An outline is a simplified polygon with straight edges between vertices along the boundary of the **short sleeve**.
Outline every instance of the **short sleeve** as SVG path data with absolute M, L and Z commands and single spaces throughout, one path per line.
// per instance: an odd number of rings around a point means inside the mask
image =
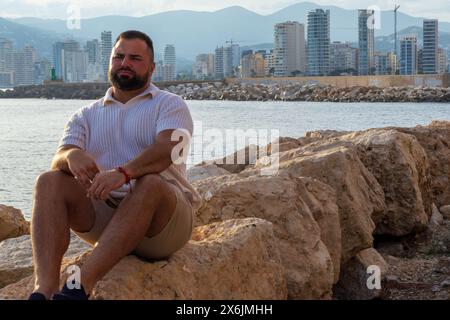
M 193 123 L 191 115 L 188 106 L 182 98 L 178 96 L 174 96 L 166 103 L 161 106 L 160 109 L 156 127 L 156 134 L 168 129 L 183 129 L 187 130 L 192 137 L 193 131 Z
M 85 149 L 86 145 L 87 127 L 86 120 L 85 120 L 81 111 L 76 112 L 78 113 L 73 114 L 65 126 L 62 138 L 59 140 L 58 149 L 64 145 L 75 145 L 81 148 L 81 149 Z

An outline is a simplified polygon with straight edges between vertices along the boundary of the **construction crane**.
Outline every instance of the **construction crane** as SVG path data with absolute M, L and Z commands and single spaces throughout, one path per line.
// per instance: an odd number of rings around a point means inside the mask
M 400 5 L 395 5 L 394 14 L 394 39 L 395 46 L 394 50 L 396 57 L 398 57 L 397 52 L 397 12 L 400 7 Z

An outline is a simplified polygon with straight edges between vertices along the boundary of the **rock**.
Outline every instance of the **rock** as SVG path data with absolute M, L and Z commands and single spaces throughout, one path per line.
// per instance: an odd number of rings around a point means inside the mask
M 251 144 L 242 149 L 238 150 L 233 154 L 225 157 L 221 159 L 214 160 L 213 163 L 217 166 L 226 170 L 231 173 L 238 173 L 244 170 L 247 166 L 251 164 L 255 164 L 258 157 L 259 147 L 255 145 Z
M 446 219 L 450 219 L 450 205 L 447 205 L 440 207 L 439 211 L 441 212 L 442 216 Z
M 414 128 L 394 128 L 397 130 L 415 136 L 420 144 L 426 152 L 429 164 L 430 172 L 431 194 L 431 201 L 435 203 L 438 208 L 450 203 L 450 176 L 450 121 L 433 121 L 429 126 L 418 126 Z
M 305 137 L 309 138 L 322 139 L 328 138 L 341 136 L 350 133 L 347 131 L 327 130 L 316 130 L 318 131 L 314 131 L 306 132 Z
M 334 294 L 334 298 L 350 300 L 369 300 L 379 298 L 382 293 L 382 286 L 388 270 L 388 265 L 380 254 L 373 248 L 370 248 L 361 251 L 345 265 L 339 281 L 333 290 Z M 376 275 L 380 275 L 379 279 L 376 279 Z M 376 287 L 379 283 L 380 287 Z
M 430 226 L 435 227 L 443 224 L 443 217 L 439 210 L 437 208 L 433 202 L 432 207 L 432 215 L 430 219 Z
M 440 286 L 443 288 L 450 288 L 450 277 L 447 278 L 441 282 Z
M 376 234 L 402 236 L 417 230 L 424 230 L 428 223 L 428 218 L 431 214 L 431 191 L 429 177 L 429 165 L 427 155 L 414 136 L 402 133 L 395 130 L 377 129 L 372 129 L 353 133 L 339 137 L 340 140 L 354 143 L 358 148 L 358 155 L 364 164 L 375 177 L 382 187 L 385 195 L 386 213 L 377 223 Z
M 25 277 L 30 276 L 33 272 L 32 248 L 30 235 L 26 235 L 6 240 L 0 243 L 0 288 L 12 283 L 14 283 Z M 92 248 L 86 243 L 73 234 L 71 236 L 71 243 L 65 255 L 65 258 L 70 258 L 80 254 Z
M 207 164 L 197 165 L 188 169 L 187 172 L 187 177 L 189 182 L 191 183 L 195 181 L 212 177 L 224 175 L 228 175 L 231 173 L 226 170 L 215 165 L 216 164 L 210 163 L 205 163 Z
M 260 219 L 251 218 L 249 219 L 230 220 L 196 228 L 188 244 L 168 259 L 151 263 L 130 255 L 122 259 L 95 287 L 92 295 L 92 299 L 154 300 L 165 299 L 210 300 L 257 300 L 286 299 L 287 293 L 277 242 L 273 234 L 271 223 Z M 25 299 L 33 287 L 33 275 L 0 290 L 0 299 Z M 90 253 L 86 253 L 66 263 L 63 267 L 61 283 L 65 281 L 68 266 L 75 264 L 81 266 Z
M 344 263 L 360 251 L 373 246 L 373 234 L 375 227 L 374 221 L 379 221 L 385 212 L 384 193 L 381 187 L 374 177 L 362 163 L 354 147 L 349 143 L 346 147 L 340 142 L 329 141 L 324 142 L 320 141 L 279 154 L 279 172 L 284 172 L 296 177 L 305 176 L 314 178 L 332 187 L 336 192 L 339 211 L 342 240 L 342 255 L 341 259 Z M 262 169 L 266 161 L 264 157 L 257 162 L 255 169 Z
M 29 234 L 29 222 L 26 221 L 20 210 L 16 209 L 12 207 L 0 204 L 0 241 L 10 238 L 18 237 L 25 234 Z
M 324 184 L 309 178 L 301 179 L 295 178 L 288 175 L 264 176 L 251 175 L 247 177 L 240 174 L 211 178 L 195 182 L 194 186 L 203 197 L 203 204 L 197 212 L 195 224 L 200 225 L 231 218 L 258 217 L 272 222 L 274 226 L 274 233 L 280 248 L 281 259 L 285 270 L 288 289 L 290 299 L 318 299 L 330 297 L 332 285 L 335 279 L 333 261 L 330 255 L 330 251 L 336 263 L 336 272 L 340 265 L 336 262 L 340 256 L 340 229 L 334 191 Z M 323 192 L 323 204 L 313 194 Z M 317 216 L 321 226 L 315 221 L 313 214 Z M 328 251 L 324 241 L 330 246 Z
M 311 211 L 315 220 L 319 225 L 321 232 L 321 239 L 327 248 L 333 262 L 334 278 L 334 283 L 338 282 L 340 271 L 341 258 L 342 248 L 341 229 L 339 215 L 339 209 L 337 203 L 337 199 L 335 191 L 327 185 L 317 180 L 307 177 L 300 177 L 299 180 L 298 186 L 302 199 Z

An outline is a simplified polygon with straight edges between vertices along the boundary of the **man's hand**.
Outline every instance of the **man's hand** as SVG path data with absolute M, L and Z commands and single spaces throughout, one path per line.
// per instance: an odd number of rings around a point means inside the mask
M 118 188 L 123 185 L 126 181 L 125 176 L 121 173 L 115 170 L 108 170 L 110 171 L 105 171 L 97 174 L 93 180 L 91 185 L 87 192 L 87 196 L 94 199 L 99 200 L 106 200 L 110 192 Z
M 94 158 L 85 151 L 80 149 L 74 148 L 69 151 L 66 158 L 69 169 L 76 179 L 87 189 L 91 186 L 91 182 L 99 171 L 96 163 Z

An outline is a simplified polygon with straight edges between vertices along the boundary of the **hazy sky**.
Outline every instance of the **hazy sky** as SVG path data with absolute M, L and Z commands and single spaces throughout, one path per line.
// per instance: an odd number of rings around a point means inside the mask
M 142 16 L 165 11 L 176 10 L 215 11 L 229 6 L 238 5 L 261 14 L 269 14 L 297 2 L 303 2 L 298 0 L 179 0 L 0 0 L 0 17 L 15 17 L 32 16 L 46 18 L 57 18 L 64 19 L 70 16 L 70 6 L 77 6 L 80 10 L 82 19 L 97 16 L 115 14 L 135 16 Z M 396 2 L 401 5 L 400 11 L 415 16 L 439 19 L 450 22 L 450 0 L 334 0 L 313 0 L 314 4 L 333 5 L 350 9 L 362 8 L 377 4 L 383 10 L 391 10 Z

